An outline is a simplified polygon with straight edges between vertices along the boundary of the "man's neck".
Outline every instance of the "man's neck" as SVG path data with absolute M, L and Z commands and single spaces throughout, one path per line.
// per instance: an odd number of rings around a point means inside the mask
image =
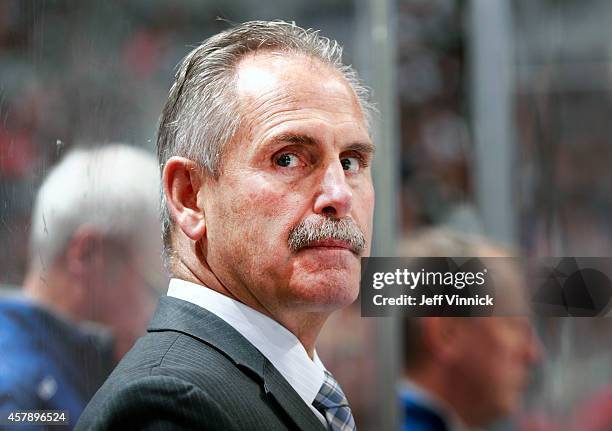
M 205 262 L 201 262 L 197 265 L 192 265 L 183 260 L 177 260 L 172 267 L 173 277 L 201 285 L 233 299 L 273 319 L 295 335 L 303 346 L 311 359 L 314 357 L 315 345 L 318 335 L 329 314 L 309 312 L 305 313 L 293 310 L 285 312 L 281 310 L 270 310 L 265 307 L 252 295 L 248 289 L 242 289 L 241 294 L 237 294 L 226 288 Z
M 55 269 L 51 269 L 44 272 L 35 270 L 31 270 L 27 273 L 23 283 L 23 293 L 25 297 L 37 303 L 59 315 L 67 319 L 75 321 L 80 321 L 84 317 L 77 311 L 78 307 L 75 305 L 73 295 L 57 287 L 66 285 L 64 280 L 65 276 L 62 272 Z
M 480 426 L 470 414 L 470 407 L 473 403 L 471 398 L 460 393 L 461 389 L 460 385 L 449 384 L 452 379 L 447 376 L 442 376 L 440 369 L 430 372 L 422 371 L 409 373 L 406 378 L 424 390 L 444 408 L 451 416 L 452 420 L 460 424 L 459 429 L 472 429 Z

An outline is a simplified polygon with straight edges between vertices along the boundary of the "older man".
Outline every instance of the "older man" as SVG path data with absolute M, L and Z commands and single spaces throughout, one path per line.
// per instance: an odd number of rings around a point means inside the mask
M 404 372 L 400 394 L 403 417 L 401 431 L 464 431 L 483 428 L 515 411 L 520 404 L 521 396 L 527 385 L 530 367 L 540 360 L 541 349 L 528 317 L 500 317 L 437 317 L 405 318 L 403 322 L 404 336 Z M 401 248 L 402 255 L 439 256 L 477 256 L 498 257 L 508 256 L 508 252 L 481 240 L 443 230 L 432 230 L 415 236 Z M 505 283 L 503 289 L 498 290 L 497 300 L 502 299 L 507 307 L 524 310 L 525 292 L 516 270 L 510 260 L 490 259 L 489 263 L 495 265 L 499 283 Z
M 315 354 L 316 337 L 330 313 L 353 302 L 357 298 L 361 256 L 369 252 L 374 198 L 370 169 L 374 148 L 369 137 L 367 93 L 351 67 L 341 64 L 341 47 L 335 42 L 290 23 L 254 21 L 242 24 L 209 38 L 187 56 L 180 67 L 162 115 L 158 139 L 158 152 L 163 171 L 165 219 L 164 234 L 169 267 L 173 276 L 167 296 L 161 302 L 147 334 L 125 358 L 87 408 L 77 428 L 86 429 L 350 430 L 356 428 L 348 403 L 337 383 Z
M 88 401 L 102 384 L 116 363 L 144 331 L 153 309 L 154 297 L 151 287 L 151 276 L 162 275 L 160 254 L 161 242 L 154 233 L 159 230 L 157 197 L 158 169 L 154 157 L 144 151 L 124 145 L 108 145 L 100 148 L 76 150 L 70 153 L 49 173 L 37 195 L 32 219 L 29 267 L 21 297 L 0 299 L 0 411 L 4 415 L 2 422 L 6 427 L 6 415 L 27 410 L 68 410 L 67 419 L 73 426 Z M 20 423 L 15 427 L 22 430 L 28 423 Z

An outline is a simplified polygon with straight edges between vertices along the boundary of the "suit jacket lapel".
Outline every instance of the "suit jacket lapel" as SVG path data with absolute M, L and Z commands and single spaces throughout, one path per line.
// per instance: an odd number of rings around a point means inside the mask
M 266 394 L 272 396 L 298 426 L 304 430 L 324 430 L 323 425 L 275 367 L 247 340 L 237 331 L 223 320 L 207 310 L 189 302 L 170 297 L 162 297 L 148 329 L 150 333 L 170 330 L 183 333 L 192 336 L 213 347 L 230 358 L 238 367 L 247 369 L 256 375 L 263 384 Z
M 264 369 L 264 388 L 267 394 L 271 394 L 300 428 L 306 430 L 323 430 L 324 428 L 322 424 L 309 408 L 305 406 L 304 400 L 298 395 L 275 367 L 267 360 Z

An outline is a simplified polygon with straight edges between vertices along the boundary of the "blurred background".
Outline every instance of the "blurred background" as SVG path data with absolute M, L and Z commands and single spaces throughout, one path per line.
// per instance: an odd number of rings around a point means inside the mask
M 0 9 L 0 289 L 11 292 L 22 284 L 28 252 L 29 223 L 35 191 L 46 173 L 72 146 L 121 141 L 153 152 L 157 119 L 172 81 L 176 64 L 196 43 L 236 22 L 257 19 L 295 20 L 300 26 L 316 28 L 345 45 L 345 62 L 354 64 L 373 91 L 380 112 L 373 131 L 379 148 L 374 168 L 377 201 L 374 255 L 394 255 L 398 241 L 423 227 L 438 226 L 485 236 L 529 256 L 612 256 L 612 29 L 612 2 L 605 0 L 343 0 L 276 1 L 268 0 L 136 0 L 93 2 L 58 0 L 1 0 Z M 567 319 L 536 321 L 546 356 L 533 374 L 521 413 L 499 424 L 494 429 L 612 430 L 612 322 L 608 319 Z M 361 319 L 357 305 L 334 315 L 322 335 L 318 353 L 345 389 L 361 430 L 392 429 L 396 411 L 394 390 L 399 364 L 399 328 L 393 319 Z

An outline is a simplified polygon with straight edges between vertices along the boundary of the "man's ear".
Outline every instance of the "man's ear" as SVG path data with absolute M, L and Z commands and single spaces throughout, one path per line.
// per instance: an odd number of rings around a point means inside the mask
M 198 194 L 203 184 L 202 171 L 194 161 L 181 157 L 174 157 L 170 158 L 165 164 L 162 179 L 166 203 L 169 211 L 176 225 L 184 232 L 186 236 L 195 241 L 199 240 L 204 236 L 206 228 L 204 214 L 204 210 L 198 206 Z
M 83 225 L 76 230 L 69 241 L 65 250 L 66 268 L 75 276 L 86 279 L 95 274 L 96 269 L 105 265 L 106 247 L 104 236 L 99 233 L 96 229 L 86 225 Z
M 448 317 L 429 317 L 423 319 L 424 341 L 427 343 L 431 353 L 440 363 L 445 364 L 454 360 L 458 355 L 462 354 L 461 347 L 462 340 L 460 336 L 463 330 L 463 322 L 459 319 Z

